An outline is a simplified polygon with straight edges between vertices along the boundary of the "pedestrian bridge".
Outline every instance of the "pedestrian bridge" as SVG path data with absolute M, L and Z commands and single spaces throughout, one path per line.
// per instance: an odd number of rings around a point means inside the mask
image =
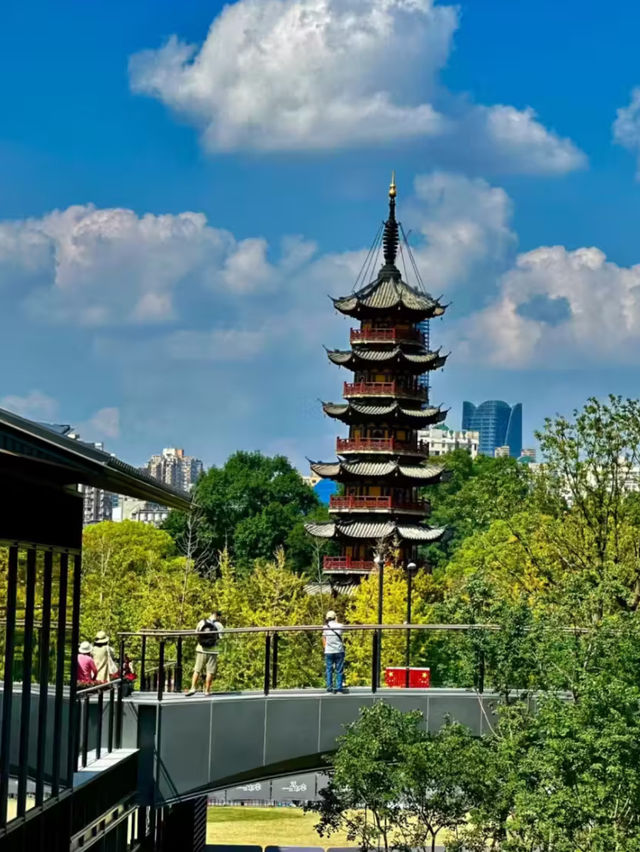
M 360 709 L 382 700 L 403 711 L 418 710 L 422 712 L 427 730 L 437 731 L 447 717 L 460 722 L 480 736 L 494 727 L 498 695 L 458 689 L 384 689 L 374 692 L 366 688 L 354 688 L 344 695 L 335 695 L 314 689 L 273 691 L 266 696 L 260 692 L 185 696 L 166 694 L 160 702 L 152 694 L 139 693 L 124 701 L 123 748 L 139 748 L 139 791 L 144 802 L 157 805 L 200 796 L 207 792 L 237 784 L 326 767 L 322 756 L 335 750 L 337 741 L 347 725 L 357 719 Z

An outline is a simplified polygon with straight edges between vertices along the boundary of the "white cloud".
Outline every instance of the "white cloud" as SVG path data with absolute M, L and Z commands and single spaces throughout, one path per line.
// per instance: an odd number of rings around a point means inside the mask
M 13 395 L 7 395 L 0 398 L 0 408 L 5 409 L 28 419 L 47 421 L 54 419 L 57 415 L 58 408 L 58 404 L 56 400 L 44 393 L 38 390 L 32 390 L 23 396 Z
M 427 142 L 427 153 L 441 152 L 444 156 L 483 161 L 504 170 L 537 173 L 562 173 L 585 165 L 585 156 L 569 141 L 544 128 L 531 109 L 518 110 L 512 106 L 473 106 L 445 91 L 437 79 L 448 58 L 459 17 L 458 6 L 435 5 L 432 0 L 239 0 L 220 11 L 202 45 L 186 44 L 173 35 L 163 47 L 133 55 L 129 65 L 132 90 L 157 98 L 201 130 L 204 147 L 211 151 L 254 150 L 268 151 L 327 150 L 419 139 Z
M 635 87 L 632 91 L 629 106 L 617 109 L 616 118 L 613 124 L 613 136 L 615 141 L 635 154 L 638 159 L 638 170 L 635 176 L 640 180 L 640 87 Z
M 435 295 L 445 293 L 458 299 L 457 291 L 468 286 L 475 299 L 490 291 L 497 275 L 504 267 L 516 244 L 516 236 L 511 229 L 512 203 L 504 189 L 492 186 L 484 179 L 471 179 L 459 174 L 438 171 L 420 176 L 415 181 L 415 198 L 409 205 L 407 219 L 419 229 L 425 243 L 414 251 L 426 287 Z
M 230 362 L 250 360 L 262 352 L 268 338 L 264 330 L 225 328 L 216 328 L 206 332 L 185 330 L 176 332 L 168 336 L 164 342 L 165 350 L 171 359 L 184 361 L 197 360 L 221 362 Z
M 120 433 L 120 413 L 118 407 L 106 407 L 99 410 L 84 423 L 79 425 L 78 430 L 83 440 L 92 440 L 106 438 L 114 439 L 119 437 Z
M 469 140 L 473 155 L 480 161 L 499 161 L 501 172 L 516 172 L 528 174 L 563 174 L 585 166 L 588 158 L 569 139 L 560 137 L 554 132 L 544 127 L 537 119 L 535 111 L 530 107 L 520 110 L 510 105 L 476 106 L 461 123 L 461 138 Z
M 161 49 L 145 51 L 132 57 L 130 67 L 133 91 L 156 96 L 201 126 L 205 143 L 211 150 L 255 149 L 270 150 L 322 149 L 427 135 L 442 130 L 443 120 L 429 103 L 416 102 L 416 77 L 432 88 L 434 76 L 448 56 L 450 41 L 458 22 L 455 7 L 433 6 L 431 0 L 242 0 L 226 7 L 214 21 L 202 46 L 182 44 L 174 35 Z
M 112 324 L 156 324 L 176 319 L 176 296 L 190 285 L 230 293 L 249 292 L 270 282 L 271 271 L 266 256 L 266 243 L 262 239 L 238 241 L 227 231 L 211 227 L 203 213 L 186 212 L 175 215 L 139 215 L 128 209 L 100 209 L 88 204 L 50 213 L 41 218 L 0 223 L 0 288 L 18 287 L 31 315 L 46 322 L 62 322 L 94 327 Z
M 461 322 L 458 331 L 461 337 L 460 355 L 469 360 L 510 368 L 536 367 L 550 369 L 608 364 L 632 364 L 640 361 L 640 266 L 622 267 L 608 260 L 599 248 L 581 248 L 571 252 L 562 246 L 539 248 L 520 255 L 515 264 L 501 277 L 499 295 L 491 305 Z

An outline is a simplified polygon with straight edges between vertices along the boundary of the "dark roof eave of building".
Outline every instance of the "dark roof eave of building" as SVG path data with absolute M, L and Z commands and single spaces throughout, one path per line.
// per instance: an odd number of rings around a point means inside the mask
M 77 484 L 89 485 L 120 494 L 147 500 L 185 511 L 191 507 L 191 497 L 186 493 L 166 486 L 138 470 L 103 451 L 75 439 L 69 438 L 47 427 L 0 408 L 0 433 L 3 431 L 41 451 L 45 457 L 49 456 L 58 466 L 69 470 L 71 480 Z

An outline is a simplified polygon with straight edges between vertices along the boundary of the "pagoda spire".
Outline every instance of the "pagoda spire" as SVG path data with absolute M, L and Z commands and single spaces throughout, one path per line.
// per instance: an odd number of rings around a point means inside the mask
M 395 268 L 395 264 L 399 242 L 399 231 L 398 224 L 395 217 L 395 201 L 397 192 L 395 180 L 395 171 L 393 171 L 389 188 L 389 216 L 384 225 L 383 238 L 383 244 L 385 264 L 387 268 Z

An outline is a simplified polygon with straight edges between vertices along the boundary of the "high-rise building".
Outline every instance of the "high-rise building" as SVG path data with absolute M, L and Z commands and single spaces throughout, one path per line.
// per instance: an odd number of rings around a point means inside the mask
M 184 454 L 184 450 L 180 448 L 164 448 L 161 454 L 153 455 L 145 468 L 149 475 L 166 485 L 172 486 L 189 492 L 203 471 L 203 464 L 201 460 Z
M 396 187 L 393 180 L 389 192 L 389 214 L 382 233 L 384 263 L 373 280 L 364 279 L 361 287 L 342 298 L 334 299 L 335 309 L 359 322 L 350 332 L 351 349 L 328 351 L 329 361 L 353 372 L 353 380 L 343 384 L 344 403 L 323 403 L 325 414 L 348 425 L 348 437 L 337 439 L 338 461 L 311 463 L 313 473 L 344 485 L 344 494 L 330 496 L 329 509 L 332 521 L 305 525 L 309 534 L 322 540 L 337 539 L 341 555 L 324 557 L 324 573 L 337 579 L 336 575 L 365 575 L 376 568 L 376 557 L 384 557 L 388 548 L 393 548 L 395 560 L 406 565 L 419 560 L 418 544 L 439 541 L 445 530 L 425 525 L 430 505 L 420 497 L 420 486 L 441 481 L 444 465 L 428 462 L 428 446 L 418 441 L 417 430 L 444 420 L 447 413 L 430 403 L 428 383 L 420 380 L 426 372 L 443 367 L 447 356 L 429 347 L 421 322 L 444 314 L 446 306 L 426 292 L 417 274 L 414 286 L 404 281 L 396 263 L 400 242 L 400 228 L 395 216 Z
M 479 432 L 472 430 L 451 430 L 444 424 L 438 424 L 418 431 L 418 438 L 419 442 L 427 444 L 429 449 L 429 457 L 435 457 L 444 455 L 455 450 L 462 449 L 466 450 L 472 458 L 476 458 L 478 454 L 479 440 Z
M 83 496 L 83 522 L 85 526 L 112 519 L 113 500 L 114 495 L 102 489 L 93 486 L 80 484 L 77 488 Z M 43 423 L 42 425 L 51 430 L 70 439 L 80 440 L 80 435 L 69 424 L 53 424 Z M 104 451 L 104 445 L 100 443 L 82 442 L 99 450 Z
M 510 407 L 505 401 L 492 400 L 483 402 L 477 406 L 467 401 L 463 402 L 462 419 L 462 430 L 475 430 L 479 432 L 479 453 L 490 457 L 494 456 L 496 448 L 508 445 L 510 455 L 516 458 L 520 456 L 522 448 L 522 403 L 517 403 Z

